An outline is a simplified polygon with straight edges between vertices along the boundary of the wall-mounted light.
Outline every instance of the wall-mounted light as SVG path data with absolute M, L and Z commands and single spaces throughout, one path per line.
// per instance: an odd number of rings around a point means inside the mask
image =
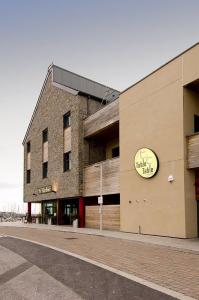
M 173 182 L 174 180 L 174 176 L 172 174 L 168 176 L 168 182 Z
M 53 183 L 52 186 L 52 192 L 55 193 L 57 192 L 58 188 L 58 183 Z

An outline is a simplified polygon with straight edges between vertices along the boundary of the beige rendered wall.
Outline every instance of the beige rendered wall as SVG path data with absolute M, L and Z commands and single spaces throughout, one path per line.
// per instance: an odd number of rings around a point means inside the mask
M 189 83 L 199 79 L 199 44 L 196 45 L 189 50 L 183 54 L 182 58 L 183 66 L 182 70 L 183 72 L 183 85 L 189 84 Z
M 183 99 L 182 76 L 182 57 L 179 57 L 151 75 L 147 78 L 126 91 L 120 97 L 120 182 L 121 204 L 121 230 L 130 232 L 178 237 L 186 237 L 185 214 L 184 173 L 184 144 L 183 121 Z M 134 167 L 134 157 L 138 149 L 143 147 L 147 147 L 155 151 L 159 159 L 160 167 L 157 175 L 150 179 L 145 179 L 139 176 Z M 168 177 L 171 173 L 174 177 L 174 182 L 168 183 Z
M 197 211 L 195 197 L 195 181 L 194 170 L 187 169 L 187 147 L 186 136 L 193 133 L 194 129 L 194 114 L 199 114 L 199 94 L 184 87 L 188 84 L 197 80 L 197 84 L 199 87 L 199 45 L 197 44 L 186 52 L 129 89 L 120 96 L 120 163 L 121 219 L 121 230 L 141 233 L 162 235 L 178 237 L 197 237 Z M 153 179 L 142 179 L 135 171 L 133 162 L 136 151 L 142 147 L 148 147 L 155 151 L 159 158 L 160 164 L 160 168 L 158 173 Z M 171 173 L 174 177 L 174 182 L 170 183 L 166 180 Z

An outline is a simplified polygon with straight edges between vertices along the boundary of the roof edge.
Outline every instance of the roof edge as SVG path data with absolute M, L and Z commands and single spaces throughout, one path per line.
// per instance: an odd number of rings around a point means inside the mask
M 36 104 L 34 110 L 32 114 L 31 119 L 30 121 L 24 137 L 22 144 L 23 145 L 25 144 L 28 134 L 34 118 L 36 112 L 40 102 L 42 95 L 46 85 L 48 79 L 52 71 L 51 66 L 52 66 L 51 64 L 48 68 L 46 76 L 41 90 Z
M 85 79 L 95 83 L 106 88 L 108 88 L 114 91 L 119 93 L 120 95 L 120 91 L 117 90 L 108 86 L 102 84 L 90 79 L 75 73 L 67 70 L 52 63 L 48 66 L 47 73 L 41 90 L 37 101 L 30 121 L 27 129 L 23 140 L 22 145 L 24 145 L 27 139 L 28 134 L 33 121 L 34 117 L 39 105 L 42 95 L 46 85 L 46 83 L 51 73 L 53 77 L 53 68 L 55 67 L 61 70 L 68 72 L 77 76 Z M 52 77 L 52 82 L 55 82 L 53 78 Z M 97 97 L 96 98 L 97 100 Z
M 176 56 L 165 63 L 156 69 L 154 70 L 150 73 L 139 80 L 133 84 L 129 86 L 129 87 L 122 91 L 121 91 L 120 95 L 121 95 L 127 91 L 131 88 L 143 81 L 147 78 L 155 73 L 170 63 L 184 54 L 189 51 L 193 48 L 199 45 L 199 42 L 196 43 L 187 49 Z
M 89 78 L 78 74 L 69 70 L 63 68 L 54 64 L 50 65 L 49 68 L 51 68 L 55 67 L 60 69 L 64 71 L 66 71 L 72 74 L 82 78 L 90 81 L 97 84 L 109 89 L 111 89 L 119 93 L 120 93 L 120 91 L 113 88 L 104 84 L 98 82 Z

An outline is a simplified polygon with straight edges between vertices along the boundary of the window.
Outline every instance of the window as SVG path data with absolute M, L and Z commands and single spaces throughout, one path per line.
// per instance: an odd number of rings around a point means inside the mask
M 119 151 L 119 147 L 114 147 L 116 148 L 112 148 L 112 158 L 117 157 L 120 155 Z
M 195 134 L 197 132 L 199 132 L 199 116 L 198 115 L 194 115 L 194 130 Z
M 47 178 L 48 176 L 48 162 L 44 162 L 43 165 L 43 171 L 42 169 L 43 173 L 42 171 L 43 175 L 43 178 Z
M 63 162 L 64 166 L 63 165 L 64 168 L 64 172 L 71 170 L 71 152 L 68 152 L 64 153 L 64 164 Z
M 65 129 L 71 126 L 71 115 L 69 111 L 68 113 L 66 113 L 63 117 L 63 123 L 64 129 Z
M 49 215 L 54 216 L 54 215 L 57 211 L 57 205 L 56 201 L 49 202 L 45 202 L 44 200 L 43 205 L 43 211 L 44 215 Z
M 43 131 L 42 135 L 43 141 L 43 154 L 42 154 L 43 156 L 42 161 L 43 159 L 42 168 L 42 172 L 43 178 L 47 178 L 48 176 L 48 128 L 47 128 Z
M 48 128 L 46 128 L 43 132 L 43 143 L 47 142 L 48 140 Z
M 27 142 L 27 153 L 30 153 L 31 149 L 31 145 L 30 142 L 31 141 Z
M 27 158 L 26 171 L 26 182 L 27 184 L 31 182 L 31 146 L 30 142 L 31 141 L 27 142 L 26 147 L 27 153 L 26 160 Z
M 31 182 L 31 170 L 27 170 L 26 177 L 26 182 L 27 184 Z

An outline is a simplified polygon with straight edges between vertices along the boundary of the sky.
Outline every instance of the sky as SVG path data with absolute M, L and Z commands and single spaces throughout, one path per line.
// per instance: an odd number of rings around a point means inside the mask
M 23 151 L 22 142 L 45 77 L 48 66 L 52 63 L 122 91 L 166 62 L 199 41 L 199 20 L 198 16 L 199 6 L 199 0 L 130 0 L 56 0 L 0 0 L 0 99 L 1 103 L 0 114 L 0 210 L 7 210 L 25 211 L 27 206 L 23 204 Z

